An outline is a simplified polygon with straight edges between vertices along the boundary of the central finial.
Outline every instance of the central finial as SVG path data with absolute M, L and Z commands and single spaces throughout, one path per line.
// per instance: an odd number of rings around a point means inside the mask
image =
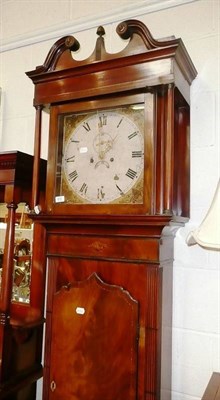
M 103 36 L 105 35 L 105 31 L 103 27 L 104 26 L 100 26 L 97 28 L 97 32 L 96 32 L 98 36 L 102 37 Z

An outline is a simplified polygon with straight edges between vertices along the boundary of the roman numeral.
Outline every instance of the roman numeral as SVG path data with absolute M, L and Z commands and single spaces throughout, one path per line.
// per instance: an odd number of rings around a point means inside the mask
M 143 155 L 142 151 L 132 151 L 132 158 L 137 158 L 142 157 L 142 153 Z
M 97 189 L 97 199 L 101 200 L 100 201 L 104 199 L 105 195 L 105 192 L 103 191 L 104 187 L 102 185 L 101 187 Z
M 132 133 L 128 136 L 128 138 L 129 140 L 135 137 L 136 135 L 137 137 L 137 131 L 136 131 Z
M 90 126 L 89 126 L 88 122 L 84 122 L 86 123 L 82 123 L 84 124 L 82 125 L 87 132 L 91 130 Z
M 86 194 L 88 187 L 89 186 L 85 183 L 83 183 L 80 189 L 81 194 L 82 193 L 85 193 Z
M 117 126 L 118 129 L 119 127 L 123 120 L 123 119 L 122 117 Z
M 78 174 L 76 170 L 75 170 L 70 173 L 69 174 L 69 179 L 73 182 L 76 178 L 77 180 Z
M 103 114 L 104 115 L 99 116 L 99 125 L 98 123 L 99 127 L 105 126 L 103 125 L 107 125 L 107 116 Z
M 65 159 L 66 162 L 74 162 L 75 160 L 75 155 L 74 155 L 72 156 L 71 156 Z
M 129 168 L 126 174 L 124 174 L 130 178 L 130 179 L 134 179 L 136 177 L 137 173 L 133 170 Z

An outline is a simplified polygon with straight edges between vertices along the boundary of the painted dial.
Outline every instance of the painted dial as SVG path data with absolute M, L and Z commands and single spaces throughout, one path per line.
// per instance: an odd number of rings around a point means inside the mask
M 144 142 L 143 135 L 138 126 L 126 113 L 110 110 L 106 111 L 87 114 L 86 118 L 80 121 L 70 135 L 64 147 L 64 153 L 62 162 L 65 178 L 70 189 L 81 198 L 83 202 L 95 204 L 104 203 L 111 203 L 125 196 L 137 183 L 143 173 L 144 163 Z

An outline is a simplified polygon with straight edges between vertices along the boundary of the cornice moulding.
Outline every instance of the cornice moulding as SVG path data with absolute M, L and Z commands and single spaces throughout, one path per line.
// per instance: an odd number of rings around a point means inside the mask
M 94 16 L 87 17 L 83 17 L 75 21 L 74 20 L 68 21 L 65 23 L 55 25 L 39 30 L 32 31 L 28 34 L 14 36 L 8 39 L 1 40 L 0 53 L 41 42 L 58 38 L 67 35 L 95 28 L 100 25 L 103 25 L 120 22 L 126 19 L 139 17 L 148 14 L 190 3 L 196 2 L 201 0 L 145 0 L 131 5 L 120 7 L 112 12 L 107 13 L 104 15 L 99 15 L 94 18 Z

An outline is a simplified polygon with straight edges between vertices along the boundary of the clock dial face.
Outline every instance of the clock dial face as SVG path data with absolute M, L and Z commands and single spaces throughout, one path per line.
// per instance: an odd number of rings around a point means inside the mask
M 62 158 L 60 194 L 57 198 L 65 202 L 93 204 L 124 203 L 143 203 L 143 197 L 144 142 L 143 131 L 143 109 L 135 110 L 130 106 L 118 109 L 99 111 L 84 114 L 74 114 L 66 115 L 63 120 L 63 153 Z

